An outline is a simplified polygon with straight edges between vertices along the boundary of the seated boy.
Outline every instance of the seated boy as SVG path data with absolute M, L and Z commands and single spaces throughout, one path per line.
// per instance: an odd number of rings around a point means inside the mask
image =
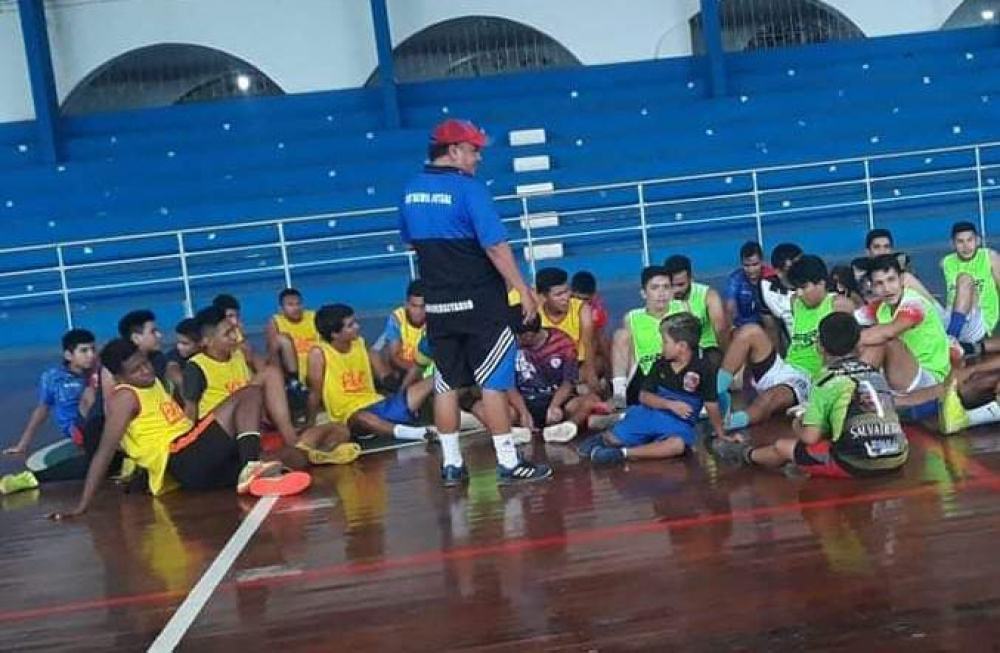
M 695 425 L 702 407 L 706 409 L 713 432 L 718 437 L 725 437 L 722 418 L 718 405 L 715 369 L 699 351 L 702 328 L 700 321 L 690 313 L 676 313 L 665 318 L 660 325 L 662 340 L 662 357 L 656 360 L 643 382 L 638 405 L 628 408 L 623 419 L 606 432 L 587 439 L 579 448 L 581 454 L 597 464 L 615 464 L 631 459 L 663 459 L 681 456 L 696 443 Z
M 27 452 L 39 429 L 50 414 L 64 439 L 46 450 L 59 459 L 58 463 L 37 472 L 27 471 L 6 475 L 0 478 L 0 495 L 36 488 L 41 482 L 82 479 L 86 472 L 86 464 L 82 449 L 82 434 L 80 428 L 83 419 L 94 403 L 96 382 L 95 371 L 96 354 L 94 334 L 82 329 L 72 329 L 62 336 L 63 361 L 45 370 L 39 379 L 39 400 L 17 444 L 3 450 L 6 455 L 22 455 Z
M 179 402 L 183 401 L 183 374 L 189 360 L 201 351 L 200 339 L 200 328 L 196 318 L 186 318 L 178 323 L 175 328 L 176 340 L 175 346 L 166 354 L 166 380 L 172 388 L 172 393 Z
M 421 440 L 427 436 L 427 428 L 415 425 L 417 412 L 433 391 L 433 378 L 425 378 L 387 398 L 375 391 L 371 361 L 353 309 L 344 304 L 322 306 L 316 315 L 316 324 L 321 340 L 320 344 L 310 350 L 308 358 L 308 375 L 310 415 L 315 415 L 320 405 L 324 406 L 333 424 L 345 425 L 356 435 L 389 435 L 400 439 Z
M 153 495 L 161 495 L 177 485 L 184 489 L 205 490 L 233 487 L 241 494 L 286 494 L 301 491 L 303 478 L 308 485 L 308 476 L 301 473 L 281 475 L 281 462 L 264 462 L 260 460 L 260 389 L 255 387 L 244 388 L 227 399 L 196 423 L 188 419 L 181 408 L 166 391 L 155 375 L 147 356 L 131 341 L 116 339 L 106 345 L 101 353 L 101 364 L 112 374 L 117 385 L 107 400 L 105 425 L 98 448 L 91 463 L 80 500 L 72 513 L 51 513 L 50 518 L 58 520 L 81 516 L 90 505 L 119 447 L 147 473 L 149 489 Z
M 732 458 L 743 463 L 775 468 L 794 462 L 807 476 L 844 478 L 882 474 L 898 470 L 907 461 L 908 443 L 897 415 L 888 383 L 880 373 L 858 357 L 857 349 L 860 337 L 860 327 L 852 315 L 834 312 L 824 318 L 819 327 L 819 345 L 825 357 L 825 367 L 813 388 L 808 407 L 799 424 L 797 419 L 798 438 L 783 438 L 768 446 L 757 447 L 723 440 L 713 441 L 712 448 L 724 458 Z
M 580 270 L 573 275 L 570 282 L 572 297 L 582 301 L 591 309 L 593 325 L 593 334 L 592 343 L 594 350 L 593 362 L 598 379 L 603 379 L 609 375 L 611 370 L 611 337 L 607 329 L 610 319 L 603 297 L 598 291 L 596 277 L 590 272 L 586 270 Z

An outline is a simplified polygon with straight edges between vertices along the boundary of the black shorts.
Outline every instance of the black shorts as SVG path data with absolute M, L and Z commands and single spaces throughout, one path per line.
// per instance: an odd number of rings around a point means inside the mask
M 539 396 L 527 397 L 524 398 L 528 410 L 532 417 L 536 428 L 543 428 L 546 424 L 547 412 L 552 402 L 553 396 L 537 395 Z
M 182 488 L 190 490 L 210 490 L 235 487 L 241 470 L 240 459 L 236 439 L 228 434 L 210 414 L 196 425 L 190 432 L 175 439 L 168 461 L 167 470 Z
M 498 318 L 493 315 L 482 316 L 475 310 L 453 313 L 435 314 L 427 313 L 427 332 L 435 366 L 435 391 L 441 393 L 462 388 L 476 386 L 489 390 L 504 391 L 514 388 L 517 345 L 514 336 L 505 316 Z

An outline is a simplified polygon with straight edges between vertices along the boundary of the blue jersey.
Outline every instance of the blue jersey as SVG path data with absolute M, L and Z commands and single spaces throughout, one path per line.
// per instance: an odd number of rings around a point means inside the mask
M 39 397 L 38 402 L 48 407 L 59 430 L 65 437 L 72 437 L 73 428 L 80 422 L 79 405 L 80 399 L 88 383 L 89 373 L 82 376 L 74 374 L 66 365 L 58 365 L 47 369 L 41 376 L 39 382 Z
M 735 301 L 736 311 L 733 319 L 735 328 L 748 324 L 761 324 L 761 318 L 762 304 L 757 286 L 750 281 L 742 269 L 738 269 L 730 274 L 728 278 L 724 295 L 724 301 Z
M 506 287 L 503 279 L 484 250 L 507 240 L 507 233 L 486 186 L 471 176 L 451 167 L 427 166 L 424 172 L 413 178 L 405 188 L 399 211 L 402 241 L 413 246 L 416 253 L 420 277 L 425 286 L 425 296 L 429 313 L 439 306 L 438 312 L 454 312 L 474 309 L 501 316 L 506 314 Z

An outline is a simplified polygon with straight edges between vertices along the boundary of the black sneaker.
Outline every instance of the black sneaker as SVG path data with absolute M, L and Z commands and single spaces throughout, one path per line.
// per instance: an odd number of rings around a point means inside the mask
M 552 469 L 548 466 L 534 463 L 524 460 L 520 460 L 518 464 L 513 468 L 507 468 L 501 465 L 497 465 L 497 479 L 498 485 L 507 485 L 521 483 L 526 483 L 543 480 L 551 478 L 553 474 Z
M 736 465 L 745 465 L 749 464 L 749 455 L 753 445 L 747 442 L 739 442 L 717 437 L 713 437 L 708 440 L 708 447 L 711 452 L 724 463 Z
M 469 478 L 468 470 L 465 465 L 458 466 L 452 465 L 447 465 L 442 468 L 441 476 L 443 485 L 447 488 L 460 486 L 468 482 Z

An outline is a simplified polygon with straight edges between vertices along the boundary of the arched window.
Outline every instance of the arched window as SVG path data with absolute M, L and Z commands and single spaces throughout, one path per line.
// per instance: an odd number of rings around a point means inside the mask
M 818 0 L 721 0 L 720 7 L 723 45 L 726 52 L 753 51 L 799 45 L 863 38 L 864 34 L 856 25 L 837 10 Z M 702 23 L 700 12 L 691 21 L 692 46 L 694 54 L 705 54 L 705 46 L 702 34 Z
M 115 58 L 101 66 L 79 83 L 63 102 L 62 109 L 65 114 L 74 115 L 95 112 L 160 107 L 183 103 L 265 95 L 279 95 L 284 92 L 267 76 L 251 64 L 224 52 L 203 46 L 184 44 L 160 44 L 130 51 Z
M 562 45 L 547 35 L 529 26 L 503 18 L 471 16 L 447 20 L 426 28 L 406 39 L 394 49 L 393 56 L 396 79 L 400 82 L 413 82 L 452 78 L 469 78 L 513 72 L 580 65 L 580 61 Z M 370 86 L 377 78 L 377 70 L 367 81 Z
M 1000 20 L 1000 4 L 994 0 L 964 0 L 944 23 L 941 29 L 954 29 L 993 25 L 997 25 Z

